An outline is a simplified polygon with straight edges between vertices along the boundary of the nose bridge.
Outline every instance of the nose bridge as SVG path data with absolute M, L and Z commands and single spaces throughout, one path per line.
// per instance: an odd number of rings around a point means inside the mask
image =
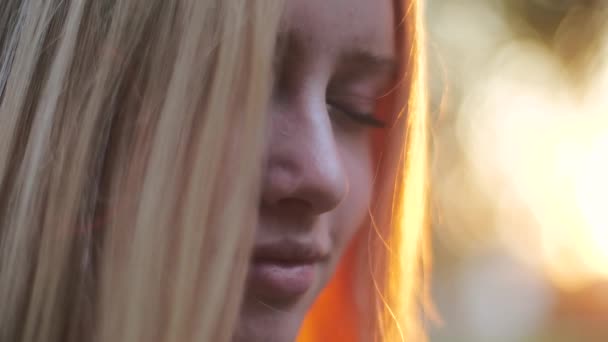
M 331 210 L 336 207 L 345 195 L 347 184 L 346 176 L 341 159 L 338 145 L 333 132 L 332 124 L 326 112 L 324 96 L 319 100 L 313 95 L 306 97 L 301 97 L 283 105 L 281 110 L 273 114 L 273 118 L 267 174 L 267 183 L 264 190 L 266 198 L 275 204 L 283 200 L 298 200 L 305 203 L 317 214 Z

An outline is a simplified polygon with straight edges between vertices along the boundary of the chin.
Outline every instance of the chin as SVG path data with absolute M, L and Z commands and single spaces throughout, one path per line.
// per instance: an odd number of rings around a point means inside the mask
M 295 341 L 301 324 L 305 316 L 305 312 L 283 312 L 261 303 L 252 304 L 248 308 L 244 308 L 237 325 L 233 342 L 290 342 Z
M 250 295 L 246 295 L 232 342 L 290 342 L 295 341 L 305 316 L 313 302 L 314 296 L 305 296 L 298 301 L 286 306 L 276 305 L 265 302 Z

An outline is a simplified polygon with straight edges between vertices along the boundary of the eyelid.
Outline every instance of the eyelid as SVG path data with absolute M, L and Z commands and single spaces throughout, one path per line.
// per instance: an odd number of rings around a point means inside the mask
M 372 114 L 359 113 L 353 112 L 344 112 L 355 120 L 363 124 L 376 128 L 385 128 L 387 124 L 384 120 L 379 119 Z
M 382 128 L 386 127 L 386 122 L 376 117 L 371 113 L 360 112 L 348 109 L 343 106 L 338 105 L 332 102 L 327 102 L 327 107 L 332 107 L 340 112 L 338 113 L 346 116 L 357 123 L 375 128 Z M 327 109 L 332 113 L 331 109 Z

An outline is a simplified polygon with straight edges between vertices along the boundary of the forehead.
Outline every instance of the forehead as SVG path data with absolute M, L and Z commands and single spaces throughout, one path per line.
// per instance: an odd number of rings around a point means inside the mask
M 309 49 L 318 51 L 338 53 L 343 50 L 357 49 L 362 50 L 368 50 L 374 54 L 390 56 L 394 55 L 394 46 L 395 32 L 392 0 L 287 0 L 281 31 L 291 37 L 295 37 Z

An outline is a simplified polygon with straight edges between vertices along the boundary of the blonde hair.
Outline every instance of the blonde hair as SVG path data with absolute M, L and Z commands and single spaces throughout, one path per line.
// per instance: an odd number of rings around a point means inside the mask
M 1 218 L 0 341 L 229 341 L 238 311 L 255 218 L 261 155 L 264 139 L 266 100 L 269 96 L 271 64 L 282 3 L 276 0 L 89 0 L 7 0 L 0 3 L 2 51 L 0 69 L 0 186 Z
M 384 341 L 425 341 L 426 337 L 423 319 L 428 315 L 434 319 L 434 312 L 430 303 L 429 289 L 431 258 L 429 230 L 429 162 L 430 145 L 425 44 L 424 6 L 418 1 L 401 1 L 402 18 L 405 22 L 405 35 L 400 45 L 402 57 L 406 59 L 406 76 L 409 80 L 398 92 L 407 91 L 408 97 L 407 104 L 397 124 L 404 128 L 405 135 L 398 135 L 390 146 L 395 149 L 393 153 L 389 153 L 397 164 L 392 203 L 381 202 L 382 206 L 391 207 L 393 212 L 389 216 L 389 233 L 384 240 L 386 254 L 380 267 L 384 289 L 380 294 L 380 339 Z
M 5 0 L 0 3 L 0 304 L 0 341 L 97 341 L 101 342 L 164 341 L 229 341 L 238 315 L 255 222 L 266 118 L 265 112 L 271 84 L 273 54 L 282 7 L 280 0 Z M 386 194 L 377 203 L 380 226 L 392 227 L 382 240 L 384 248 L 373 249 L 381 315 L 380 340 L 391 341 L 408 336 L 420 336 L 418 297 L 427 263 L 422 262 L 427 188 L 427 146 L 422 43 L 417 39 L 421 16 L 416 2 L 398 4 L 397 15 L 405 18 L 402 50 L 406 79 L 397 91 L 411 94 L 406 115 L 401 115 L 388 136 L 381 194 Z

